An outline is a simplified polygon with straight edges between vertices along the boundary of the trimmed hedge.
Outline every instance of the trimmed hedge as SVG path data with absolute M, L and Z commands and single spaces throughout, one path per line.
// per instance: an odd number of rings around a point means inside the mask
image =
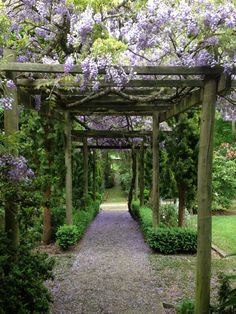
M 57 240 L 57 244 L 64 249 L 67 249 L 81 239 L 88 226 L 92 221 L 99 211 L 100 203 L 99 201 L 95 201 L 88 206 L 87 210 L 79 210 L 81 211 L 76 210 L 73 215 L 74 224 L 72 225 L 64 225 L 60 227 L 59 228 L 56 234 Z
M 159 252 L 163 254 L 188 253 L 195 253 L 197 250 L 197 234 L 194 230 L 187 228 L 180 228 L 176 227 L 168 228 L 165 224 L 161 223 L 159 229 L 156 231 L 153 230 L 152 225 L 152 211 L 149 207 L 144 207 L 140 208 L 138 204 L 134 203 L 132 211 L 134 215 L 138 220 L 140 224 L 141 229 L 148 244 L 154 251 Z
M 187 253 L 195 253 L 197 249 L 197 235 L 195 231 L 189 229 L 183 228 L 160 228 L 155 232 L 153 229 L 149 228 L 146 234 L 147 242 L 152 249 L 156 251 L 164 254 Z

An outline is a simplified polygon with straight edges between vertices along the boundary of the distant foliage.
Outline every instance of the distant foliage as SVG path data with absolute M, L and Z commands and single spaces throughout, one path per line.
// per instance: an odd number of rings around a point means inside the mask
M 215 153 L 214 157 L 213 166 L 213 208 L 217 209 L 222 208 L 228 208 L 231 204 L 232 200 L 235 198 L 236 194 L 236 144 L 223 143 L 218 149 Z
M 0 314 L 11 313 L 22 313 L 26 314 L 35 313 L 49 313 L 49 307 L 52 300 L 49 292 L 44 285 L 44 281 L 52 278 L 52 271 L 54 263 L 53 259 L 49 258 L 44 254 L 33 252 L 26 246 L 20 246 L 16 251 L 12 250 L 4 235 L 0 235 L 0 283 L 1 281 L 0 290 Z

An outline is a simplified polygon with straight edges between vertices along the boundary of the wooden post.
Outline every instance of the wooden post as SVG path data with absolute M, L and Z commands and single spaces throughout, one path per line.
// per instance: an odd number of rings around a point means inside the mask
M 144 206 L 144 183 L 145 177 L 144 179 L 145 174 L 144 167 L 144 142 L 143 140 L 141 145 L 140 152 L 140 157 L 139 162 L 140 160 L 139 169 L 139 181 L 140 203 L 140 207 Z
M 236 120 L 232 121 L 232 134 L 236 135 L 236 121 L 234 121 Z
M 83 141 L 83 186 L 83 194 L 85 201 L 85 203 L 88 195 L 88 147 L 87 138 L 84 138 Z
M 212 223 L 211 212 L 212 190 L 212 169 L 213 147 L 213 137 L 215 113 L 216 94 L 217 88 L 217 80 L 213 77 L 207 77 L 205 81 L 201 120 L 198 165 L 198 241 L 197 260 L 196 283 L 196 303 L 195 314 L 209 314 L 210 294 L 211 262 L 211 233 Z
M 153 114 L 153 163 L 152 184 L 152 202 L 153 204 L 152 213 L 153 227 L 156 231 L 159 226 L 160 222 L 159 203 L 159 114 L 155 112 Z
M 71 139 L 71 132 L 72 126 L 70 114 L 69 112 L 65 112 L 65 125 L 64 129 L 65 137 L 65 157 L 66 177 L 65 187 L 66 191 L 66 223 L 69 224 L 73 224 L 73 215 L 72 210 L 73 206 L 72 195 L 72 167 L 71 152 L 72 148 Z
M 136 150 L 135 159 L 136 165 L 135 172 L 136 170 L 135 181 L 135 200 L 138 200 L 139 186 L 139 152 L 137 148 Z
M 94 148 L 93 153 L 93 200 L 96 201 L 96 151 Z
M 5 208 L 5 230 L 8 238 L 13 248 L 17 247 L 19 243 L 19 231 L 17 217 L 17 204 L 13 201 L 11 197 L 6 201 Z M 13 90 L 6 87 L 7 96 L 13 97 L 12 110 L 4 110 L 4 129 L 6 135 L 12 135 L 19 130 L 19 118 L 18 97 L 17 90 Z M 5 61 L 10 62 L 16 62 L 16 52 L 9 49 L 4 49 L 4 54 L 3 54 Z M 15 81 L 15 73 L 10 72 L 6 72 L 7 79 Z

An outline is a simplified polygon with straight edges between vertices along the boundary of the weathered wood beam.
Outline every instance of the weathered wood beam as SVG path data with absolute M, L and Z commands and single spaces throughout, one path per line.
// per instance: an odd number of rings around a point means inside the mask
M 173 88 L 174 87 L 203 87 L 203 80 L 188 80 L 183 79 L 175 80 L 177 79 L 169 80 L 152 79 L 146 80 L 137 80 L 135 79 L 128 82 L 125 86 L 127 88 L 137 88 L 144 87 L 148 88 L 167 87 Z M 80 89 L 80 84 L 75 82 L 71 82 L 65 81 L 58 82 L 58 80 L 54 79 L 38 79 L 34 80 L 24 79 L 17 79 L 17 86 L 22 87 L 26 87 L 34 89 L 34 88 L 41 89 L 45 88 L 45 86 L 56 86 L 57 89 L 64 88 L 71 88 Z M 113 83 L 106 82 L 101 79 L 100 86 L 101 88 L 108 87 L 114 87 L 117 86 Z
M 73 220 L 72 209 L 73 205 L 72 204 L 72 168 L 71 151 L 72 145 L 71 136 L 71 132 L 72 124 L 70 115 L 69 111 L 64 113 L 65 119 L 64 133 L 65 135 L 65 157 L 66 177 L 65 187 L 66 193 L 66 223 L 69 224 L 73 224 Z
M 177 103 L 173 105 L 171 109 L 165 112 L 160 114 L 160 122 L 161 122 L 165 121 L 174 116 L 189 109 L 194 106 L 201 105 L 203 97 L 203 93 L 202 90 L 198 90 L 191 93 L 190 95 L 186 96 L 181 100 Z
M 156 231 L 159 226 L 160 222 L 160 214 L 159 209 L 160 205 L 159 194 L 159 114 L 154 112 L 153 117 L 153 157 L 152 168 L 153 166 L 152 173 L 152 220 L 154 231 L 155 229 Z
M 219 66 L 213 68 L 209 66 L 199 66 L 195 67 L 179 66 L 140 66 L 130 67 L 124 66 L 123 68 L 126 73 L 130 73 L 131 69 L 139 75 L 214 75 L 223 73 L 224 70 L 223 67 L 217 67 Z M 64 64 L 52 64 L 26 63 L 8 62 L 10 63 L 6 63 L 0 64 L 0 71 L 24 72 L 41 73 L 65 73 L 64 68 Z M 81 66 L 75 65 L 69 73 L 76 74 L 82 74 Z M 236 74 L 236 70 L 234 67 L 232 74 Z M 106 74 L 104 70 L 99 72 L 102 74 Z
M 211 254 L 212 222 L 211 212 L 212 192 L 212 170 L 213 148 L 213 140 L 216 98 L 217 88 L 217 80 L 213 77 L 207 77 L 205 83 L 203 95 L 203 101 L 201 119 L 198 167 L 198 238 L 197 255 L 196 278 L 196 303 L 195 314 L 209 314 L 210 296 L 211 263 Z
M 140 149 L 139 169 L 139 191 L 140 207 L 144 206 L 144 197 L 145 179 L 145 164 L 144 166 L 145 158 L 145 149 L 144 141 L 142 141 Z
M 91 106 L 89 103 L 87 106 L 65 109 L 67 111 L 79 114 L 79 115 L 84 114 L 84 115 L 94 113 L 106 113 L 110 114 L 115 113 L 123 115 L 130 114 L 136 115 L 145 113 L 146 112 L 148 113 L 156 111 L 165 111 L 169 110 L 173 107 L 172 106 L 154 105 L 121 105 L 123 106 L 107 104 L 101 105 L 95 105 Z
M 136 149 L 135 151 L 135 155 L 136 161 L 135 159 L 136 164 L 135 171 L 136 171 L 135 178 L 135 190 L 134 197 L 135 195 L 135 200 L 138 200 L 139 188 L 139 150 Z
M 13 249 L 17 248 L 19 241 L 19 233 L 17 213 L 17 206 L 16 202 L 12 198 L 11 192 L 5 201 L 5 229 L 9 243 Z M 18 95 L 17 90 L 13 90 L 6 87 L 6 96 L 13 98 L 12 109 L 10 110 L 4 110 L 4 126 L 5 134 L 10 136 L 15 134 L 19 129 L 19 116 L 18 99 Z M 10 61 L 16 61 L 16 53 L 13 51 L 8 49 L 4 49 L 3 56 L 5 60 Z M 15 81 L 15 74 L 8 71 L 5 72 L 7 79 Z
M 125 145 L 88 145 L 88 149 L 92 149 L 107 150 L 113 150 L 113 149 L 117 150 L 128 149 L 132 149 L 133 145 L 129 144 Z M 78 146 L 74 146 L 79 149 L 83 149 L 83 146 L 81 145 L 76 145 Z M 135 144 L 135 149 L 141 149 L 140 146 L 136 145 Z M 145 146 L 144 149 L 145 149 L 149 146 Z
M 88 145 L 87 138 L 84 138 L 83 141 L 83 195 L 85 203 L 85 205 L 87 205 L 88 189 Z
M 92 154 L 93 160 L 93 183 L 92 181 L 93 189 L 93 200 L 96 201 L 96 193 L 97 185 L 96 180 L 97 176 L 97 172 L 96 157 L 96 150 L 93 150 Z
M 137 138 L 150 137 L 152 136 L 152 132 L 150 131 L 125 131 L 105 130 L 72 130 L 71 134 L 73 138 Z

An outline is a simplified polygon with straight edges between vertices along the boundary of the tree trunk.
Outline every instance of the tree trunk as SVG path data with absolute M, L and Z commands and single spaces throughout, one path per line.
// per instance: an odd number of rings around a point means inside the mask
M 96 201 L 96 150 L 93 150 L 93 200 Z
M 132 205 L 133 195 L 133 191 L 135 187 L 136 171 L 136 154 L 134 149 L 133 147 L 131 152 L 132 166 L 132 176 L 131 180 L 129 193 L 128 198 L 128 208 L 131 215 L 133 218 L 132 213 Z
M 140 151 L 140 155 L 139 172 L 139 180 L 140 198 L 140 207 L 143 207 L 144 205 L 144 188 L 145 184 L 144 179 L 145 181 L 144 164 L 144 142 L 142 142 Z
M 135 155 L 136 161 L 135 159 L 136 164 L 135 169 L 136 172 L 135 177 L 135 200 L 138 200 L 139 186 L 139 153 L 137 148 L 136 153 L 136 157 Z
M 213 146 L 213 136 L 214 128 L 215 110 L 217 83 L 216 79 L 213 77 L 207 77 L 205 82 L 202 109 L 200 135 L 198 167 L 198 239 L 197 260 L 196 283 L 196 301 L 195 314 L 209 314 L 210 294 L 211 264 L 211 241 L 212 233 L 211 235 L 212 221 L 211 212 L 212 190 L 212 168 Z
M 16 249 L 19 244 L 19 232 L 17 214 L 17 204 L 11 199 L 6 199 L 5 212 L 5 229 L 7 236 L 10 241 L 10 245 Z M 6 87 L 6 91 L 7 95 L 13 98 L 12 110 L 4 110 L 4 129 L 6 135 L 14 135 L 19 129 L 19 116 L 18 99 L 17 90 L 11 90 Z M 16 52 L 8 49 L 4 49 L 4 57 L 5 61 L 10 62 L 16 62 Z M 6 78 L 15 81 L 16 76 L 14 72 L 6 72 Z
M 50 244 L 51 240 L 52 229 L 51 226 L 51 212 L 49 204 L 50 200 L 51 192 L 51 187 L 48 187 L 44 194 L 44 202 L 45 204 L 44 209 L 44 213 L 43 236 L 43 243 L 46 245 Z
M 183 227 L 184 225 L 185 209 L 185 190 L 184 186 L 180 184 L 178 187 L 179 202 L 178 215 L 178 225 L 179 227 Z
M 160 222 L 159 201 L 159 116 L 157 112 L 153 113 L 153 165 L 152 186 L 152 220 L 154 231 L 155 229 L 156 231 L 159 226 Z
M 83 195 L 85 202 L 85 206 L 87 206 L 88 188 L 88 147 L 87 138 L 84 138 L 83 141 Z
M 73 220 L 72 207 L 73 207 L 72 202 L 72 169 L 71 152 L 72 148 L 71 141 L 71 126 L 72 128 L 70 114 L 69 112 L 65 112 L 65 157 L 66 177 L 66 223 L 69 224 L 73 224 Z

